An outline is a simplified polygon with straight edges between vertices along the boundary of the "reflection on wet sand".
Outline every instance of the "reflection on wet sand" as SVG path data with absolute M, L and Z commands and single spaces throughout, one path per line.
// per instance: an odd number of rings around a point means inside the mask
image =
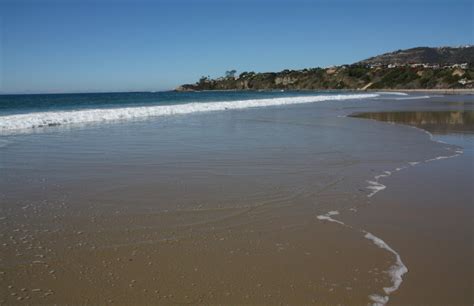
M 422 128 L 434 133 L 446 134 L 451 133 L 465 133 L 474 132 L 474 111 L 403 111 L 401 112 L 379 112 L 361 113 L 352 115 L 352 117 L 372 119 L 386 122 L 407 124 Z

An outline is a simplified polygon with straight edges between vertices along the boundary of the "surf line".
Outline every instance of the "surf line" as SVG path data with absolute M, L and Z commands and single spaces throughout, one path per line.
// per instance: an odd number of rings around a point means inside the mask
M 373 302 L 373 305 L 384 305 L 388 303 L 389 299 L 389 295 L 397 290 L 400 286 L 403 280 L 403 275 L 407 273 L 408 269 L 401 259 L 401 256 L 383 240 L 369 232 L 362 229 L 357 229 L 339 220 L 333 218 L 333 216 L 339 215 L 339 211 L 329 211 L 328 213 L 316 216 L 318 220 L 336 223 L 345 227 L 356 230 L 362 233 L 366 239 L 370 240 L 374 245 L 391 253 L 395 256 L 395 262 L 390 268 L 387 273 L 391 276 L 392 285 L 389 287 L 384 287 L 383 290 L 385 293 L 385 295 L 378 294 L 376 293 L 369 295 L 369 299 Z
M 381 183 L 379 179 L 385 178 L 391 176 L 394 172 L 398 172 L 405 169 L 419 165 L 419 164 L 431 162 L 444 159 L 448 159 L 456 157 L 461 155 L 465 152 L 460 149 L 453 149 L 448 147 L 447 149 L 455 152 L 451 155 L 445 155 L 439 156 L 421 161 L 417 161 L 409 162 L 404 166 L 396 168 L 391 171 L 385 171 L 382 173 L 375 176 L 373 180 L 366 180 L 369 185 L 365 188 L 371 192 L 366 196 L 369 198 L 373 197 L 377 193 L 387 188 L 387 186 Z M 435 141 L 437 140 L 432 140 Z
M 398 167 L 390 171 L 385 171 L 380 174 L 376 175 L 373 180 L 367 180 L 368 186 L 365 188 L 370 191 L 367 196 L 369 198 L 373 197 L 377 192 L 384 190 L 388 187 L 381 183 L 379 179 L 385 178 L 391 175 L 396 172 L 415 166 L 419 164 L 426 163 L 439 160 L 453 158 L 461 155 L 465 152 L 459 147 L 455 148 L 449 147 L 445 147 L 446 150 L 454 151 L 454 154 L 450 155 L 437 156 L 437 157 L 419 161 L 408 162 L 408 164 L 404 166 Z M 450 145 L 442 140 L 435 139 L 433 134 L 426 130 L 422 128 L 406 124 L 391 122 L 385 122 L 383 123 L 394 125 L 399 125 L 417 130 L 422 132 L 429 136 L 431 141 L 446 145 Z M 337 117 L 348 117 L 348 115 L 340 115 Z M 368 119 L 370 120 L 379 122 L 381 122 L 375 119 Z M 387 94 L 384 92 L 377 92 L 380 94 Z
M 143 120 L 158 117 L 210 112 L 281 106 L 347 100 L 377 98 L 379 94 L 337 94 L 335 95 L 318 95 L 279 97 L 256 99 L 225 101 L 197 102 L 192 102 L 181 104 L 138 106 L 134 106 L 115 108 L 95 108 L 76 110 L 66 110 L 38 111 L 29 113 L 0 116 L 0 135 L 21 134 L 30 132 L 33 130 L 68 125 L 82 125 L 134 120 Z
M 403 280 L 403 275 L 407 273 L 408 269 L 401 259 L 401 256 L 382 239 L 362 229 L 357 229 L 339 220 L 332 218 L 336 215 L 340 215 L 338 211 L 331 211 L 325 214 L 316 216 L 318 220 L 332 222 L 342 225 L 351 229 L 357 230 L 363 234 L 365 238 L 369 240 L 378 247 L 392 253 L 395 257 L 395 262 L 388 271 L 392 281 L 392 286 L 383 288 L 385 295 L 375 294 L 369 295 L 369 299 L 373 302 L 373 305 L 385 305 L 388 303 L 390 294 L 398 290 Z M 420 164 L 445 159 L 453 158 L 461 155 L 465 152 L 460 148 L 446 147 L 447 150 L 454 151 L 454 154 L 432 158 L 421 161 L 408 162 L 407 165 L 398 167 L 391 171 L 385 171 L 380 174 L 374 176 L 374 180 L 368 180 L 367 183 L 370 184 L 366 188 L 372 191 L 366 196 L 370 198 L 378 192 L 387 188 L 387 186 L 381 183 L 380 179 L 388 177 L 394 173 Z M 448 144 L 440 140 L 435 139 L 432 133 L 426 130 L 413 126 L 405 125 L 405 126 L 419 130 L 428 135 L 431 141 L 443 144 Z M 358 211 L 354 208 L 351 208 L 350 211 Z
M 460 148 L 445 147 L 445 149 L 455 153 L 454 154 L 448 155 L 443 155 L 421 161 L 416 161 L 410 162 L 406 165 L 395 169 L 391 171 L 385 171 L 381 174 L 374 176 L 374 180 L 367 180 L 368 185 L 366 188 L 371 192 L 366 196 L 369 198 L 373 197 L 377 193 L 387 188 L 387 186 L 381 183 L 380 180 L 381 179 L 389 176 L 396 172 L 424 163 L 426 163 L 444 159 L 448 159 L 456 157 L 461 155 L 465 152 Z M 406 126 L 423 132 L 428 135 L 431 141 L 447 145 L 447 143 L 441 140 L 438 140 L 434 138 L 433 134 L 426 130 L 413 126 Z

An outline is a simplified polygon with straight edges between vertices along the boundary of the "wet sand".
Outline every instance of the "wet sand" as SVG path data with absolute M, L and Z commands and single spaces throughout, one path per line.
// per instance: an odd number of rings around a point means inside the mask
M 473 300 L 473 251 L 472 247 L 473 237 L 473 199 L 471 191 L 473 178 L 473 161 L 471 153 L 469 157 L 463 156 L 407 169 L 404 175 L 390 177 L 385 181 L 389 187 L 386 191 L 379 194 L 377 201 L 384 205 L 374 205 L 364 210 L 355 218 L 348 216 L 346 222 L 362 225 L 369 230 L 377 233 L 391 243 L 403 257 L 403 261 L 409 268 L 401 287 L 390 301 L 394 304 L 464 305 L 471 304 Z M 466 172 L 466 166 L 471 168 Z
M 422 128 L 434 134 L 435 140 L 447 143 L 457 144 L 463 147 L 461 155 L 422 163 L 406 169 L 404 175 L 387 177 L 383 180 L 390 188 L 378 195 L 377 201 L 384 205 L 374 205 L 360 213 L 357 217 L 348 215 L 345 221 L 361 226 L 378 233 L 392 242 L 403 256 L 405 262 L 411 269 L 404 279 L 403 286 L 393 298 L 393 304 L 424 304 L 465 305 L 472 303 L 473 299 L 473 236 L 474 199 L 471 191 L 474 178 L 474 158 L 473 111 L 463 111 L 362 113 L 355 116 L 395 123 L 401 123 Z
M 28 303 L 203 304 L 368 304 L 373 294 L 387 297 L 395 304 L 415 303 L 472 304 L 472 200 L 469 183 L 472 179 L 472 149 L 464 148 L 461 156 L 427 163 L 409 164 L 455 153 L 462 147 L 430 141 L 430 136 L 419 129 L 344 116 L 364 112 L 425 109 L 462 111 L 473 107 L 469 97 L 439 98 L 406 101 L 381 99 L 377 101 L 333 103 L 238 111 L 177 117 L 159 122 L 139 122 L 107 127 L 90 127 L 74 130 L 56 130 L 37 135 L 9 136 L 0 154 L 2 159 L 0 240 L 2 251 L 0 275 L 2 304 Z M 386 242 L 399 256 L 408 269 L 398 290 L 386 294 L 382 288 L 394 285 L 389 271 L 396 261 L 394 254 L 374 244 L 362 231 L 367 231 Z M 394 173 L 378 180 L 387 188 L 373 194 L 369 181 L 389 170 Z M 320 218 L 331 211 L 339 211 L 329 219 Z M 346 226 L 330 220 L 343 221 Z

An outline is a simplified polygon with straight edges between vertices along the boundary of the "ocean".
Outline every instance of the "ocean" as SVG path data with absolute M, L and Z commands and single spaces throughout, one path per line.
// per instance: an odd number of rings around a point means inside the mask
M 154 117 L 203 112 L 271 106 L 308 103 L 323 101 L 357 99 L 376 97 L 376 94 L 344 94 L 327 92 L 323 93 L 275 92 L 198 92 L 194 93 L 160 92 L 155 93 L 137 92 L 135 93 L 66 94 L 26 95 L 12 95 L 0 96 L 0 132 L 28 131 L 28 130 L 53 126 L 129 120 L 136 120 Z

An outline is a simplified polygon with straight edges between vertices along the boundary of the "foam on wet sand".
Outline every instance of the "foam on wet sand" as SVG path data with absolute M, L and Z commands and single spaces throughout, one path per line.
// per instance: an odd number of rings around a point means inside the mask
M 369 295 L 369 299 L 374 302 L 374 305 L 385 305 L 389 300 L 389 295 L 397 290 L 400 286 L 403 280 L 402 276 L 408 272 L 408 268 L 406 266 L 402 261 L 400 255 L 383 240 L 376 236 L 371 233 L 361 229 L 355 229 L 362 233 L 366 239 L 370 240 L 374 245 L 391 253 L 395 256 L 395 262 L 390 268 L 387 272 L 391 276 L 392 285 L 388 287 L 384 287 L 383 289 L 386 295 L 374 294 Z M 332 218 L 332 216 L 339 215 L 339 211 L 331 211 L 325 214 L 316 216 L 318 220 L 323 220 L 336 223 L 342 225 L 347 228 L 353 229 L 355 228 L 343 222 Z

